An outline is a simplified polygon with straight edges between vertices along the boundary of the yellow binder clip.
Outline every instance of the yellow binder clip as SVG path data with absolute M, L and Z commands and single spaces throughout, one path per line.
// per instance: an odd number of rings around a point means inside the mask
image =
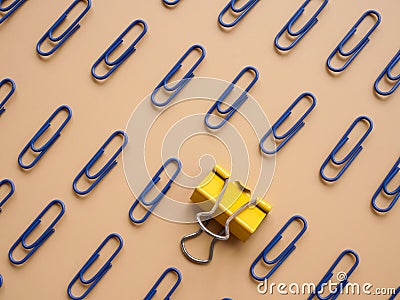
M 229 182 L 230 173 L 217 164 L 212 171 L 196 188 L 190 199 L 201 207 L 204 211 L 197 214 L 196 218 L 200 228 L 197 232 L 184 236 L 181 241 L 181 248 L 185 256 L 194 263 L 208 263 L 212 260 L 214 244 L 219 240 L 225 241 L 229 239 L 231 233 L 244 243 L 253 233 L 254 233 L 271 209 L 271 205 L 262 198 L 251 198 L 251 191 L 241 183 L 239 181 Z M 208 259 L 199 259 L 192 256 L 186 249 L 185 242 L 202 234 L 204 231 L 213 238 L 210 246 L 210 250 Z M 220 225 L 224 227 L 218 234 L 214 233 L 207 228 L 207 224 L 210 219 L 216 220 Z

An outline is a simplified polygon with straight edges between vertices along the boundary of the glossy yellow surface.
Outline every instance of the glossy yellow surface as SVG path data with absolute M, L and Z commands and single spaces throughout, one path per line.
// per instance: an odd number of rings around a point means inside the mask
M 233 219 L 230 224 L 230 232 L 239 239 L 244 242 L 254 233 L 271 209 L 271 205 L 262 198 L 257 198 L 257 205 L 246 209 Z M 196 203 L 205 211 L 211 210 L 223 188 L 225 181 L 229 180 L 230 174 L 220 166 L 218 164 L 214 169 L 199 185 L 191 196 L 191 200 Z M 218 209 L 221 213 L 215 219 L 221 226 L 225 226 L 227 219 L 236 211 L 251 200 L 251 190 L 238 181 L 229 182 L 220 202 Z

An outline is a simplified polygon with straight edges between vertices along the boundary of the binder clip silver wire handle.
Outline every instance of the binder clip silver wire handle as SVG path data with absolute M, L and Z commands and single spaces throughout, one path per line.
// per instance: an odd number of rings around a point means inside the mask
M 196 216 L 197 221 L 200 227 L 198 231 L 184 236 L 181 240 L 181 249 L 183 253 L 187 258 L 193 262 L 201 264 L 205 264 L 209 263 L 212 259 L 214 250 L 215 243 L 219 240 L 225 241 L 229 239 L 230 235 L 229 225 L 232 220 L 246 209 L 251 206 L 256 205 L 257 199 L 252 199 L 248 202 L 244 204 L 229 217 L 225 223 L 225 227 L 216 234 L 207 228 L 209 221 L 213 216 L 218 208 L 226 189 L 228 184 L 228 180 L 226 180 L 220 194 L 216 202 L 211 210 L 207 212 L 199 212 Z M 213 238 L 210 244 L 209 257 L 206 259 L 199 259 L 191 255 L 186 248 L 185 243 L 187 240 L 195 238 L 201 235 L 204 232 L 213 237 Z

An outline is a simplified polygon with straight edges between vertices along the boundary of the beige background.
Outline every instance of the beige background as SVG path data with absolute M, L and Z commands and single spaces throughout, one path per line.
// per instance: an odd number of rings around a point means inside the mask
M 318 23 L 290 54 L 280 55 L 273 48 L 273 38 L 303 1 L 261 1 L 231 32 L 225 32 L 217 26 L 217 16 L 227 1 L 197 1 L 183 0 L 176 8 L 168 9 L 158 1 L 94 1 L 92 9 L 81 22 L 81 27 L 54 56 L 47 60 L 39 58 L 35 50 L 36 42 L 72 1 L 28 1 L 5 23 L 0 26 L 1 42 L 1 78 L 10 77 L 16 81 L 17 91 L 7 105 L 7 110 L 0 118 L 2 147 L 0 156 L 1 178 L 11 178 L 16 184 L 16 193 L 4 208 L 0 218 L 0 272 L 6 281 L 0 291 L 1 299 L 67 299 L 66 286 L 109 232 L 118 232 L 124 237 L 125 245 L 111 269 L 90 295 L 90 299 L 142 299 L 163 270 L 170 265 L 182 270 L 183 280 L 173 299 L 220 299 L 227 296 L 237 299 L 279 299 L 284 296 L 259 295 L 248 271 L 251 262 L 289 218 L 297 213 L 307 217 L 309 229 L 297 245 L 297 249 L 271 279 L 275 282 L 318 282 L 342 249 L 351 248 L 359 252 L 361 263 L 350 280 L 354 282 L 370 282 L 376 287 L 396 287 L 400 284 L 398 250 L 399 204 L 386 216 L 377 216 L 370 208 L 371 197 L 399 155 L 399 142 L 396 129 L 400 105 L 399 91 L 384 101 L 372 93 L 373 82 L 399 48 L 398 20 L 399 0 L 331 1 L 320 16 Z M 183 235 L 195 230 L 196 226 L 169 223 L 153 216 L 141 227 L 133 226 L 126 215 L 134 199 L 126 183 L 121 162 L 87 198 L 79 198 L 71 191 L 72 180 L 107 137 L 116 129 L 124 129 L 131 113 L 135 107 L 155 86 L 187 48 L 194 43 L 203 44 L 208 54 L 195 75 L 231 80 L 244 65 L 255 65 L 262 75 L 251 91 L 273 123 L 302 91 L 311 91 L 318 97 L 317 107 L 306 120 L 306 125 L 278 155 L 274 180 L 266 197 L 273 204 L 273 211 L 255 235 L 244 244 L 236 240 L 217 244 L 214 260 L 209 266 L 198 266 L 187 261 L 180 252 L 179 241 Z M 370 116 L 376 126 L 364 145 L 364 149 L 339 182 L 331 186 L 321 183 L 318 172 L 320 165 L 356 116 L 364 114 Z M 66 214 L 56 227 L 56 232 L 23 267 L 12 267 L 7 258 L 8 249 L 51 199 L 61 199 L 67 204 Z M 325 69 L 325 59 L 364 11 L 373 8 L 382 13 L 382 23 L 371 37 L 371 41 L 349 68 L 339 76 L 331 76 Z M 106 82 L 98 84 L 91 78 L 90 69 L 93 63 L 130 22 L 138 18 L 146 20 L 150 29 L 130 59 Z M 69 104 L 73 110 L 73 117 L 61 137 L 35 168 L 28 172 L 21 171 L 17 164 L 17 157 L 22 148 L 54 110 L 61 104 Z M 157 156 L 150 166 L 152 173 L 160 166 Z M 196 164 L 189 163 L 186 172 L 196 172 Z M 185 162 L 196 161 L 197 157 L 181 157 L 186 168 Z M 167 287 L 168 281 L 156 299 L 160 299 Z M 358 296 L 341 296 L 343 300 Z M 293 296 L 295 300 L 306 296 Z M 372 296 L 377 299 L 389 298 Z

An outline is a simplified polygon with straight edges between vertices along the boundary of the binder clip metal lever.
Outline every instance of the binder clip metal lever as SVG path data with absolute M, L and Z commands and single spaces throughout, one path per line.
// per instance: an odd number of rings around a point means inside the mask
M 212 260 L 215 244 L 218 240 L 225 241 L 229 239 L 231 233 L 244 243 L 253 233 L 254 233 L 271 209 L 271 205 L 261 198 L 251 199 L 251 191 L 238 181 L 229 182 L 230 174 L 220 166 L 218 164 L 214 169 L 199 185 L 195 190 L 191 197 L 191 201 L 198 204 L 204 211 L 197 214 L 196 218 L 200 228 L 197 232 L 184 236 L 181 240 L 181 248 L 184 255 L 190 260 L 195 263 L 204 264 L 208 263 Z M 212 237 L 208 259 L 200 259 L 191 255 L 186 248 L 185 243 L 188 239 L 192 239 L 202 234 L 204 232 Z M 223 228 L 217 234 L 208 229 L 207 226 L 210 219 L 217 221 Z

